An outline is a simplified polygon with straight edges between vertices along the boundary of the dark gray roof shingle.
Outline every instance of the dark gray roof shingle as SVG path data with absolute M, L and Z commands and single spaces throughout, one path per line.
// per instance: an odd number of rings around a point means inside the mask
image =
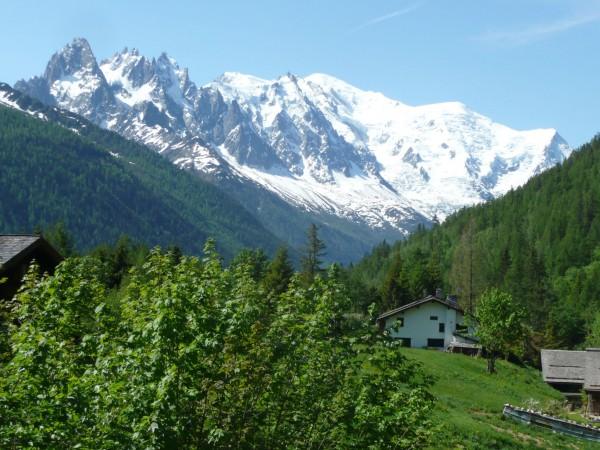
M 38 241 L 40 238 L 39 236 L 25 235 L 0 235 L 0 266 L 6 264 L 16 256 Z

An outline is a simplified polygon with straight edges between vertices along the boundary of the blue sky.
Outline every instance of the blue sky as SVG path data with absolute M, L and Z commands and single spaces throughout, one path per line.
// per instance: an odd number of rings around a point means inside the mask
M 127 46 L 139 48 L 144 55 L 157 56 L 164 50 L 190 70 L 190 77 L 200 85 L 227 71 L 237 71 L 272 79 L 288 71 L 300 75 L 321 72 L 335 76 L 361 88 L 379 91 L 390 97 L 412 105 L 444 101 L 461 101 L 477 111 L 514 128 L 554 127 L 574 146 L 580 145 L 600 131 L 600 0 L 407 0 L 199 1 L 110 1 L 56 0 L 45 2 L 26 0 L 3 0 L 0 33 L 0 80 L 12 83 L 19 79 L 41 73 L 50 55 L 76 36 L 86 37 L 100 60 Z

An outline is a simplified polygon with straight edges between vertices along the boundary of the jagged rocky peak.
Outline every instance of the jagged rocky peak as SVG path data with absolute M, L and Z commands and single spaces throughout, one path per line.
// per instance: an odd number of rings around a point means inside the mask
M 207 86 L 223 93 L 224 98 L 234 104 L 239 103 L 254 127 L 267 143 L 269 147 L 274 149 L 284 167 L 297 176 L 308 176 L 319 183 L 328 184 L 335 183 L 335 171 L 347 177 L 351 175 L 353 167 L 365 174 L 374 174 L 377 169 L 374 159 L 364 148 L 354 147 L 342 137 L 311 98 L 312 92 L 305 80 L 291 73 L 287 73 L 272 81 L 236 73 L 226 73 Z
M 21 80 L 16 82 L 14 88 L 30 96 L 39 100 L 45 104 L 53 106 L 56 105 L 56 99 L 52 96 L 47 82 L 45 78 L 36 75 L 28 80 Z
M 163 52 L 158 58 L 147 58 L 134 49 L 130 52 L 126 47 L 124 50 L 103 61 L 100 67 L 109 83 L 115 92 L 119 100 L 130 107 L 152 101 L 159 110 L 188 107 L 187 102 L 193 103 L 197 94 L 197 88 L 189 79 L 188 69 L 180 68 L 176 61 Z
M 298 77 L 288 72 L 278 78 L 267 87 L 277 95 L 288 97 L 287 100 L 292 101 L 296 100 L 304 95 L 300 86 Z
M 152 62 L 141 56 L 138 50 L 134 48 L 130 51 L 126 46 L 121 52 L 114 54 L 112 58 L 102 61 L 100 66 L 108 82 L 113 86 L 123 87 L 123 80 L 128 80 L 133 87 L 139 87 L 150 81 L 153 75 L 153 71 Z
M 234 72 L 224 72 L 212 82 L 202 88 L 211 88 L 219 91 L 225 100 L 229 102 L 240 98 L 248 99 L 254 97 L 258 97 L 264 94 L 264 91 L 269 83 L 269 81 L 255 76 Z
M 42 76 L 36 76 L 26 81 L 22 80 L 15 83 L 15 88 L 50 105 L 57 105 L 69 109 L 69 104 L 74 103 L 75 99 L 83 95 L 89 97 L 99 89 L 102 91 L 98 97 L 106 96 L 106 81 L 97 63 L 88 41 L 82 38 L 76 38 L 51 57 Z M 75 111 L 89 117 L 91 112 L 85 110 L 85 105 Z
M 190 80 L 188 70 L 187 68 L 181 68 L 175 60 L 163 52 L 157 60 L 157 74 L 163 86 L 175 100 L 181 101 L 188 94 L 189 96 L 191 88 L 195 92 L 195 86 Z
M 39 90 L 38 98 L 46 103 L 53 103 L 62 108 L 67 109 L 95 121 L 104 121 L 114 108 L 114 97 L 90 47 L 89 43 L 84 38 L 77 38 L 52 56 L 42 77 L 44 84 L 38 80 L 30 80 L 27 92 L 35 95 Z M 54 102 L 48 102 L 49 97 Z M 22 87 L 23 83 L 17 86 Z
M 99 69 L 97 62 L 90 45 L 86 39 L 82 38 L 76 38 L 71 43 L 66 45 L 63 49 L 52 56 L 48 64 L 44 73 L 44 77 L 50 84 L 67 76 L 76 74 L 82 71 L 86 71 L 101 77 L 101 72 Z

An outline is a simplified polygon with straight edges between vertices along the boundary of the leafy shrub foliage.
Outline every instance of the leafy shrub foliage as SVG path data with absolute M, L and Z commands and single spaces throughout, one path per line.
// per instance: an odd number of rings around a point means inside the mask
M 0 365 L 0 448 L 154 448 L 159 449 L 224 448 L 361 449 L 416 448 L 426 445 L 430 434 L 429 416 L 434 402 L 427 389 L 430 381 L 419 365 L 404 358 L 393 343 L 378 335 L 369 324 L 351 327 L 342 313 L 349 308 L 349 297 L 334 265 L 325 277 L 318 276 L 308 285 L 295 274 L 284 289 L 269 282 L 274 276 L 258 278 L 250 257 L 240 258 L 228 268 L 223 267 L 212 243 L 207 244 L 203 260 L 153 249 L 142 265 L 134 266 L 116 293 L 109 293 L 102 263 L 92 257 L 65 259 L 53 276 L 37 277 L 35 267 L 27 275 L 24 286 L 11 305 L 8 340 L 11 347 L 6 361 Z

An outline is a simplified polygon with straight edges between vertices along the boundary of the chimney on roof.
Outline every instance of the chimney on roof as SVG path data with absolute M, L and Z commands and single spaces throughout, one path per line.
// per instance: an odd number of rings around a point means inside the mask
M 454 302 L 452 303 L 456 303 L 458 302 L 457 297 L 456 295 L 448 295 L 447 297 L 447 301 Z
M 441 288 L 436 288 L 435 294 L 435 298 L 436 297 L 440 299 L 443 299 L 443 292 Z

